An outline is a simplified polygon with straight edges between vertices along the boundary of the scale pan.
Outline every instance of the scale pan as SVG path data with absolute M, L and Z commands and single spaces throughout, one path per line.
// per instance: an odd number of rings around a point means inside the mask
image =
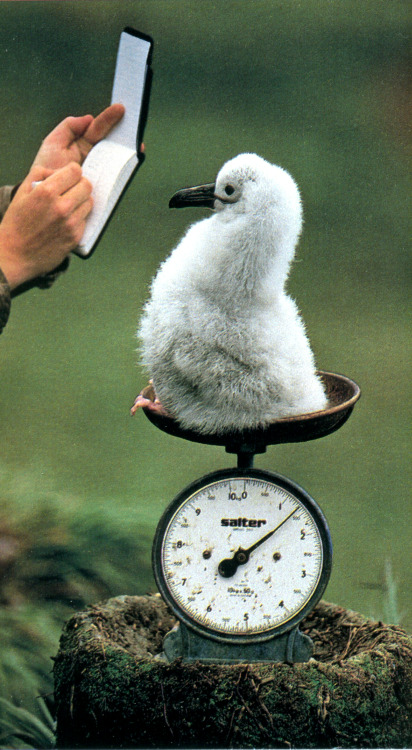
M 308 441 L 328 435 L 340 428 L 348 419 L 361 393 L 358 385 L 346 376 L 318 370 L 318 374 L 324 384 L 329 403 L 327 408 L 323 410 L 277 420 L 263 428 L 222 434 L 212 434 L 204 435 L 198 432 L 182 428 L 176 420 L 170 417 L 156 413 L 147 408 L 142 408 L 149 420 L 157 427 L 167 433 L 181 438 L 201 443 L 225 446 L 227 451 L 232 453 L 247 452 L 257 453 L 264 452 L 267 445 Z M 150 384 L 140 393 L 147 398 L 154 400 L 154 390 Z

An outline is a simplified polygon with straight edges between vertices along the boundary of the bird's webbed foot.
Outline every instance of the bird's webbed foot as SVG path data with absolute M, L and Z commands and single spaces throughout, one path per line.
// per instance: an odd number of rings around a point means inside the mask
M 146 386 L 136 398 L 131 408 L 130 412 L 132 416 L 137 412 L 139 408 L 146 408 L 160 415 L 167 416 L 169 415 L 162 405 L 155 392 L 152 381 L 151 380 L 149 386 Z

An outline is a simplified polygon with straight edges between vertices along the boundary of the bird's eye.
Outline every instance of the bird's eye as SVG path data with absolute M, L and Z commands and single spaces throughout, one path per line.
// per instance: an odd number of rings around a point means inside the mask
M 229 184 L 225 186 L 224 190 L 226 194 L 230 196 L 231 195 L 235 192 L 235 188 L 231 185 Z

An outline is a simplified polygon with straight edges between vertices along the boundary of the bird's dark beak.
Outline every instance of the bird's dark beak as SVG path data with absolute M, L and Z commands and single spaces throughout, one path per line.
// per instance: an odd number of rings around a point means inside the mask
M 215 200 L 215 183 L 210 183 L 208 184 L 186 188 L 177 191 L 172 197 L 169 202 L 169 208 L 180 208 L 188 206 L 195 206 L 213 208 Z

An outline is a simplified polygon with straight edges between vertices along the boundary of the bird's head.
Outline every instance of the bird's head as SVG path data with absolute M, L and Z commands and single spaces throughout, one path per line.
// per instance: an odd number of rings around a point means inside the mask
M 189 206 L 201 206 L 209 208 L 218 213 L 222 221 L 229 221 L 242 215 L 260 224 L 271 225 L 276 233 L 295 243 L 299 235 L 302 223 L 302 212 L 299 192 L 296 184 L 288 172 L 278 166 L 271 164 L 255 154 L 246 153 L 237 156 L 224 164 L 218 174 L 215 182 L 183 189 L 174 194 L 169 203 L 170 208 L 178 208 Z

